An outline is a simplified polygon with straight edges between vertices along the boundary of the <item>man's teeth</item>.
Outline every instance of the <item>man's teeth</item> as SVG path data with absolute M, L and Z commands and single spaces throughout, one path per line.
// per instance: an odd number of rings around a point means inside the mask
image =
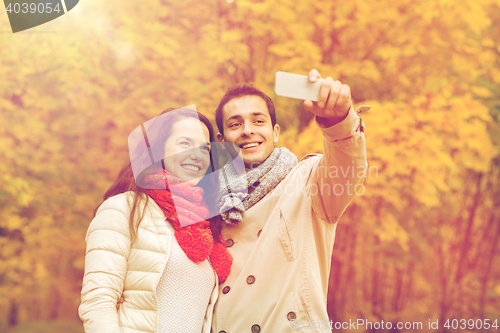
M 250 144 L 246 144 L 241 147 L 241 148 L 245 149 L 246 148 L 254 147 L 259 145 L 259 143 L 248 143 Z
M 196 171 L 196 172 L 200 170 L 200 168 L 196 166 L 190 165 L 182 165 L 182 167 L 188 170 L 192 171 Z

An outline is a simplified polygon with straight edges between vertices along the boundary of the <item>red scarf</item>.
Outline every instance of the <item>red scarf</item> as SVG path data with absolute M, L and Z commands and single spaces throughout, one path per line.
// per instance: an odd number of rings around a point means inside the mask
M 143 181 L 144 187 L 153 189 L 146 189 L 146 193 L 157 203 L 175 230 L 175 236 L 178 243 L 189 259 L 196 263 L 201 262 L 208 258 L 212 266 L 218 275 L 219 283 L 223 283 L 229 274 L 232 263 L 232 258 L 227 249 L 222 234 L 218 243 L 214 241 L 210 227 L 210 222 L 204 220 L 209 217 L 209 210 L 203 199 L 204 190 L 199 187 L 195 187 L 170 174 L 164 170 L 164 168 L 146 176 Z

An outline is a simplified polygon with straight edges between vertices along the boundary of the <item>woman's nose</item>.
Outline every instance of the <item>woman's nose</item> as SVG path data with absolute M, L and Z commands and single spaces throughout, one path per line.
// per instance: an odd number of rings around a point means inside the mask
M 194 160 L 200 160 L 202 157 L 202 148 L 204 147 L 198 147 L 193 149 L 192 149 L 190 153 L 190 158 Z

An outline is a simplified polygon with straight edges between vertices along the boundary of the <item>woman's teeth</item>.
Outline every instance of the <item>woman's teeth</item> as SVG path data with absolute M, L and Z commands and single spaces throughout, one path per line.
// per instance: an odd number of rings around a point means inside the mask
M 248 148 L 255 147 L 259 145 L 259 143 L 248 143 L 250 144 L 246 144 L 241 147 L 243 149 Z
M 198 172 L 201 168 L 196 166 L 190 165 L 182 165 L 182 167 L 188 170 Z

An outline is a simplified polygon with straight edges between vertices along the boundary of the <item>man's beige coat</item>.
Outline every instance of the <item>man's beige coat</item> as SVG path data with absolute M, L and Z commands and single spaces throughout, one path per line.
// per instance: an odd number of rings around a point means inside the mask
M 234 260 L 230 275 L 224 284 L 219 286 L 219 297 L 215 306 L 212 327 L 214 333 L 236 333 L 331 332 L 326 307 L 329 272 L 337 222 L 357 190 L 363 192 L 362 184 L 367 166 L 363 125 L 357 113 L 351 108 L 346 119 L 334 126 L 321 129 L 325 138 L 325 154 L 303 159 L 273 191 L 244 213 L 242 222 L 235 226 L 225 225 L 223 235 Z

